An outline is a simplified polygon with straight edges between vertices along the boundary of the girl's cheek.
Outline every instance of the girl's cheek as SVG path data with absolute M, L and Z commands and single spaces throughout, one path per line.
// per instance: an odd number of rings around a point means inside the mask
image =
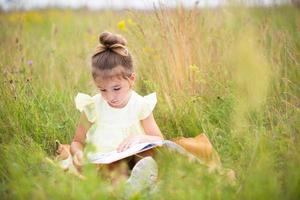
M 107 100 L 107 98 L 105 94 L 101 93 L 101 97 L 102 96 L 104 100 Z

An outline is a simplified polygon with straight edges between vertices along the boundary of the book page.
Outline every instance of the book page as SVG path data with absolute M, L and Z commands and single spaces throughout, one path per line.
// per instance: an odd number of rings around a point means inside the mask
M 121 152 L 117 152 L 117 150 L 111 151 L 113 152 L 101 153 L 90 153 L 87 155 L 89 162 L 97 164 L 108 164 L 116 161 L 130 156 L 147 150 L 153 148 L 157 146 L 161 146 L 163 143 L 163 141 L 155 141 L 157 142 L 152 142 L 142 143 L 136 144 L 125 150 Z

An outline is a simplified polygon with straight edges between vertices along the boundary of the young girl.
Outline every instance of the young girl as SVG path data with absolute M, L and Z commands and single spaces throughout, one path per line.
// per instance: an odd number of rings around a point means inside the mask
M 91 60 L 92 64 L 92 76 L 95 84 L 100 92 L 94 96 L 90 96 L 86 94 L 80 93 L 76 96 L 75 101 L 77 109 L 82 112 L 75 135 L 71 144 L 71 152 L 74 164 L 80 171 L 82 164 L 84 147 L 87 142 L 95 148 L 97 152 L 108 152 L 113 150 L 122 151 L 137 143 L 162 140 L 163 136 L 158 127 L 152 113 L 156 103 L 156 94 L 153 93 L 143 97 L 134 91 L 133 87 L 136 79 L 136 75 L 133 68 L 133 63 L 131 55 L 126 46 L 126 41 L 122 36 L 103 31 L 99 39 L 100 43 L 96 49 L 96 51 Z M 132 171 L 132 176 L 129 181 L 135 181 L 136 176 L 143 175 L 146 179 L 143 181 L 149 181 L 147 175 L 155 177 L 157 172 L 155 161 L 146 154 L 140 156 L 146 158 L 136 157 L 125 160 L 137 165 L 135 165 Z M 102 168 L 111 171 L 121 170 L 123 161 L 118 161 Z M 123 171 L 122 175 L 126 176 L 129 174 Z M 92 125 L 96 127 L 89 129 Z

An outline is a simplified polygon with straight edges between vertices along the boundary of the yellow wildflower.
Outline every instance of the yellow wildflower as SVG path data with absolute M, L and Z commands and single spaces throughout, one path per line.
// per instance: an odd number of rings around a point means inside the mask
M 191 74 L 193 80 L 197 83 L 206 83 L 206 82 L 199 68 L 199 67 L 194 64 L 190 65 L 189 66 L 189 70 Z
M 118 22 L 117 26 L 119 30 L 123 31 L 127 31 L 126 24 L 125 20 L 120 20 L 122 21 Z

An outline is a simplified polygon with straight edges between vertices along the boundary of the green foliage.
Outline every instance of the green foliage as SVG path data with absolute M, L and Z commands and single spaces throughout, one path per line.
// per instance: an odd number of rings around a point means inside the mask
M 63 143 L 70 143 L 74 134 L 79 115 L 75 108 L 74 99 L 77 92 L 95 94 L 96 90 L 93 84 L 89 70 L 91 54 L 98 41 L 98 34 L 105 30 L 122 33 L 127 39 L 130 50 L 134 56 L 137 77 L 136 90 L 143 95 L 157 91 L 158 103 L 154 113 L 157 123 L 167 139 L 181 136 L 190 137 L 205 132 L 219 153 L 224 166 L 234 169 L 237 174 L 237 185 L 231 186 L 223 176 L 208 172 L 206 168 L 197 164 L 188 162 L 186 158 L 162 150 L 157 156 L 160 173 L 159 189 L 153 194 L 144 193 L 136 195 L 133 199 L 300 199 L 300 177 L 299 169 L 300 95 L 300 48 L 299 31 L 300 17 L 299 10 L 293 7 L 259 8 L 228 7 L 211 10 L 185 9 L 179 7 L 174 10 L 159 9 L 152 12 L 139 12 L 131 11 L 119 13 L 104 11 L 100 13 L 85 11 L 53 10 L 22 12 L 0 13 L 0 67 L 1 71 L 0 82 L 0 196 L 6 199 L 121 199 L 123 190 L 121 186 L 113 190 L 109 182 L 98 175 L 94 166 L 89 165 L 84 168 L 85 181 L 71 174 L 64 172 L 47 160 L 53 158 L 55 149 L 55 140 L 59 139 Z

